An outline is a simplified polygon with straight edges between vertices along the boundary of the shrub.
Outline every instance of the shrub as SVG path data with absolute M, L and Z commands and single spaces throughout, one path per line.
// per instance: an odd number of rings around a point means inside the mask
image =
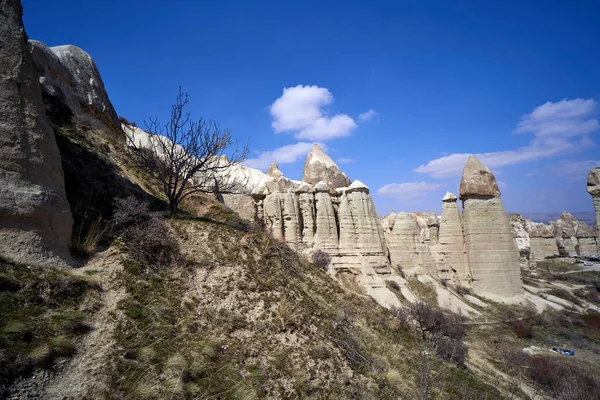
M 117 199 L 115 202 L 115 211 L 113 215 L 113 223 L 117 226 L 119 226 L 136 219 L 149 211 L 149 203 L 141 200 L 135 196 L 128 196 L 130 197 Z
M 521 320 L 518 320 L 511 323 L 511 327 L 516 336 L 520 338 L 526 338 L 528 339 L 533 337 L 533 329 L 532 325 L 525 321 Z
M 535 356 L 531 358 L 529 365 L 529 376 L 538 386 L 552 394 L 554 398 L 562 399 L 585 400 L 595 398 L 593 393 L 600 394 L 600 381 L 592 369 L 585 365 L 581 365 L 572 360 L 560 357 Z
M 397 307 L 393 306 L 390 311 L 395 318 L 397 318 L 401 326 L 406 327 L 408 327 L 411 319 L 411 314 L 409 310 L 409 309 L 402 307 Z
M 571 302 L 577 305 L 581 305 L 581 301 L 567 290 L 562 288 L 552 288 L 552 289 L 546 292 L 546 293 L 563 299 Z
M 393 291 L 397 292 L 400 292 L 401 290 L 400 286 L 396 281 L 390 280 L 385 282 L 387 283 L 387 284 Z
M 402 268 L 400 264 L 399 263 L 396 267 L 399 274 L 402 278 L 406 279 L 406 277 L 405 273 Z
M 468 350 L 462 342 L 466 334 L 466 330 L 462 323 L 459 316 L 454 315 L 448 316 L 441 311 L 421 302 L 417 302 L 412 304 L 410 308 L 410 316 L 416 323 L 416 327 L 420 332 L 422 339 L 429 343 L 429 347 L 434 349 L 436 354 L 442 359 L 453 362 L 459 365 L 463 364 Z
M 472 289 L 461 285 L 457 285 L 454 289 L 455 289 L 456 293 L 460 295 L 470 295 L 472 291 L 470 290 Z
M 312 254 L 312 262 L 317 266 L 323 270 L 326 271 L 331 261 L 331 258 L 329 254 L 320 249 L 316 249 Z
M 135 262 L 143 270 L 154 272 L 169 268 L 173 263 L 179 260 L 179 251 L 177 242 L 171 233 L 168 224 L 164 218 L 154 217 L 146 221 L 135 224 L 126 230 L 123 235 L 123 239 L 126 243 L 129 260 Z

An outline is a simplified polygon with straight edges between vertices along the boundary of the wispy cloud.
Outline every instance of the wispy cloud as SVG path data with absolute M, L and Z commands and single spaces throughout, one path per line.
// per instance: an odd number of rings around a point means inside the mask
M 514 132 L 518 134 L 528 133 L 533 135 L 531 142 L 526 146 L 513 150 L 500 151 L 477 154 L 478 158 L 488 167 L 492 168 L 515 164 L 577 152 L 595 144 L 587 135 L 600 130 L 600 123 L 593 117 L 596 112 L 598 103 L 592 99 L 577 99 L 572 100 L 565 99 L 556 103 L 548 102 L 538 107 L 531 113 L 523 116 Z M 432 177 L 444 177 L 459 176 L 470 153 L 456 153 L 433 160 L 416 168 L 413 172 L 424 173 Z
M 350 158 L 339 158 L 336 160 L 338 164 L 351 164 L 357 162 L 354 159 Z
M 309 142 L 299 142 L 294 144 L 283 146 L 271 151 L 264 151 L 259 153 L 258 157 L 246 160 L 245 165 L 252 168 L 267 169 L 273 161 L 277 162 L 279 164 L 287 164 L 292 163 L 306 156 L 312 149 L 315 143 Z M 327 146 L 323 143 L 319 143 L 320 147 L 325 151 L 327 150 Z
M 356 122 L 349 116 L 345 114 L 337 114 L 331 117 L 324 114 L 323 107 L 331 104 L 334 100 L 332 93 L 326 88 L 299 85 L 295 87 L 284 88 L 283 93 L 270 107 L 270 113 L 273 119 L 272 126 L 276 134 L 293 132 L 296 139 L 319 141 L 348 136 L 357 126 Z
M 427 193 L 439 189 L 440 185 L 436 183 L 420 182 L 407 182 L 403 183 L 395 183 L 386 185 L 380 188 L 377 192 L 379 194 L 392 196 L 399 200 L 406 202 L 410 202 L 427 197 Z
M 358 118 L 359 121 L 363 122 L 367 121 L 371 119 L 377 115 L 376 111 L 372 109 L 371 109 L 366 112 L 359 115 Z
M 600 160 L 562 160 L 550 168 L 551 174 L 568 180 L 586 180 L 590 170 L 596 167 L 600 166 Z

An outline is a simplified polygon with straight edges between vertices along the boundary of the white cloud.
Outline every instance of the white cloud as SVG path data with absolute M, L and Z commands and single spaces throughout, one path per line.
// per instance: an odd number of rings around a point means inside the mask
M 419 182 L 406 182 L 404 183 L 395 183 L 386 185 L 380 188 L 376 193 L 383 195 L 390 195 L 402 201 L 408 202 L 423 198 L 427 196 L 427 192 L 433 191 L 439 189 L 440 185 L 435 183 Z
M 294 136 L 299 139 L 319 141 L 348 136 L 358 126 L 353 119 L 345 114 L 337 114 L 332 117 L 326 116 L 321 108 L 332 103 L 334 99 L 332 94 L 328 89 L 315 86 L 307 86 L 299 85 L 295 87 L 284 88 L 283 93 L 270 107 L 270 113 L 273 119 L 272 126 L 275 133 L 294 132 Z
M 498 180 L 497 183 L 500 188 L 505 189 L 509 186 L 508 185 L 506 182 Z
M 292 163 L 306 156 L 312 149 L 315 143 L 309 142 L 300 142 L 294 144 L 283 146 L 270 151 L 261 151 L 258 157 L 246 160 L 247 161 L 243 163 L 248 167 L 262 169 L 267 169 L 273 161 L 279 164 L 287 164 Z M 327 150 L 327 146 L 325 144 L 319 143 L 320 147 L 325 151 Z
M 586 135 L 600 130 L 600 125 L 597 119 L 592 118 L 596 111 L 598 103 L 592 99 L 563 100 L 556 103 L 548 102 L 538 107 L 531 113 L 523 116 L 514 133 L 532 133 L 533 137 L 529 145 L 513 150 L 501 151 L 475 154 L 487 167 L 492 168 L 515 164 L 577 152 L 595 144 Z M 425 173 L 433 177 L 443 177 L 460 176 L 465 163 L 470 154 L 466 153 L 456 153 L 433 160 L 414 169 L 414 172 Z
M 367 121 L 371 119 L 377 115 L 376 111 L 372 109 L 371 109 L 366 112 L 359 115 L 358 118 L 359 121 L 363 122 Z
M 550 168 L 551 173 L 556 176 L 570 180 L 583 180 L 585 181 L 590 170 L 596 167 L 600 166 L 600 160 L 562 160 Z
M 350 158 L 339 158 L 335 161 L 340 164 L 351 164 L 357 162 L 354 159 Z

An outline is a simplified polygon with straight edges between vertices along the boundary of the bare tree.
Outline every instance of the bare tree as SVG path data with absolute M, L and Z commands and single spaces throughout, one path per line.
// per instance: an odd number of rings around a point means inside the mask
M 192 120 L 190 114 L 183 109 L 188 105 L 188 94 L 182 91 L 180 86 L 176 100 L 172 107 L 169 123 L 161 125 L 156 118 L 145 123 L 147 130 L 148 138 L 135 137 L 133 129 L 126 129 L 130 159 L 134 167 L 145 171 L 161 182 L 163 190 L 169 202 L 169 208 L 171 215 L 176 213 L 180 204 L 187 196 L 198 192 L 223 194 L 243 192 L 247 182 L 242 178 L 232 175 L 232 168 L 244 161 L 248 155 L 248 145 L 239 150 L 228 129 L 221 131 L 218 124 L 211 120 L 207 121 L 201 119 L 197 121 Z

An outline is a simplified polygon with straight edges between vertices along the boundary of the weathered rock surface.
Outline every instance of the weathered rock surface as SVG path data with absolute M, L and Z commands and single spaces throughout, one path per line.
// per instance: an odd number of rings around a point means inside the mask
M 322 181 L 329 185 L 331 189 L 335 189 L 350 186 L 350 180 L 347 175 L 343 173 L 328 155 L 324 153 L 320 147 L 315 143 L 313 150 L 309 153 L 305 162 L 302 180 L 313 185 L 317 184 L 318 182 Z
M 72 217 L 65 193 L 61 159 L 50 123 L 45 113 L 41 90 L 36 69 L 31 58 L 22 20 L 22 7 L 18 0 L 3 0 L 0 15 L 0 246 L 0 255 L 20 262 L 50 266 L 65 266 L 70 262 L 69 247 L 71 241 Z
M 392 266 L 406 270 L 418 271 L 424 273 L 434 273 L 436 269 L 435 264 L 435 260 L 428 245 L 425 241 L 426 235 L 419 223 L 417 214 L 401 212 L 394 215 L 394 223 L 388 226 L 388 230 L 384 232 L 387 245 Z M 425 218 L 422 224 L 426 227 Z
M 455 276 L 459 279 L 466 279 L 469 274 L 469 270 L 467 256 L 465 250 L 465 246 L 462 223 L 457 203 L 457 198 L 454 194 L 447 192 L 443 199 L 441 219 L 439 227 L 439 244 L 432 248 L 432 252 L 435 253 L 437 269 L 440 276 L 446 279 L 453 279 Z
M 460 196 L 461 200 L 465 197 L 497 196 L 501 195 L 495 178 L 491 171 L 486 167 L 474 156 L 470 156 L 468 159 L 463 171 L 460 184 Z
M 359 181 L 354 181 L 348 188 L 337 189 L 340 193 L 338 210 L 339 232 L 338 258 L 334 265 L 338 263 L 345 268 L 354 266 L 360 270 L 364 265 L 369 267 L 379 274 L 391 274 L 387 255 L 383 231 L 376 212 L 368 187 Z
M 596 230 L 596 239 L 597 245 L 596 254 L 600 254 L 600 167 L 596 167 L 589 172 L 588 177 L 587 186 L 586 190 L 593 197 L 593 202 L 596 218 L 596 222 L 595 226 Z
M 70 113 L 74 116 L 78 123 L 115 133 L 120 132 L 120 124 L 116 113 L 109 99 L 97 66 L 89 54 L 75 46 L 69 45 L 49 47 L 39 41 L 31 40 L 29 44 L 32 59 L 39 74 L 39 78 L 48 112 L 54 113 L 53 119 L 64 120 L 70 119 Z M 123 135 L 119 135 L 114 139 L 123 139 Z
M 267 176 L 274 178 L 279 178 L 283 176 L 283 174 L 280 169 L 276 162 L 272 162 L 267 172 Z
M 510 297 L 522 294 L 523 290 L 517 250 L 503 205 L 500 197 L 500 193 L 494 175 L 475 157 L 471 156 L 466 163 L 460 185 L 460 197 L 463 202 L 463 223 L 466 249 L 468 257 L 470 270 L 473 280 L 473 289 L 477 294 L 492 296 Z

